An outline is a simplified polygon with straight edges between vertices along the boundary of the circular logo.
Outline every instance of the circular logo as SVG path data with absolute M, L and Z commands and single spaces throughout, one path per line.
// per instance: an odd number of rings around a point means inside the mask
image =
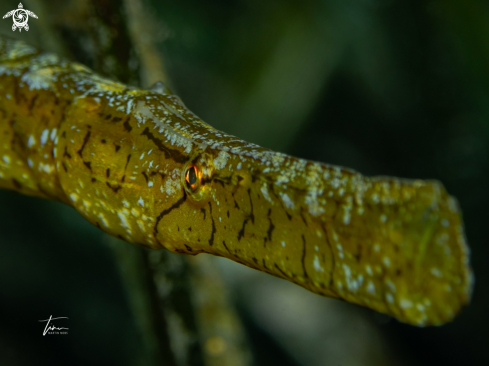
M 26 10 L 22 9 L 16 9 L 13 14 L 12 18 L 13 18 L 14 25 L 17 27 L 22 28 L 27 26 L 28 18 L 28 14 Z

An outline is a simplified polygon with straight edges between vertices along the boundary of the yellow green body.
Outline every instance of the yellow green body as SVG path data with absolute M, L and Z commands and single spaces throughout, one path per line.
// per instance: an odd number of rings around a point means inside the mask
M 379 177 L 369 178 L 351 170 L 292 157 L 263 148 L 216 130 L 199 119 L 175 95 L 137 89 L 102 78 L 83 66 L 37 50 L 21 42 L 0 38 L 0 188 L 60 201 L 72 206 L 93 224 L 110 234 L 132 243 L 187 254 L 208 253 L 224 257 L 295 283 L 313 292 L 359 304 L 393 316 L 404 322 L 419 325 L 441 324 L 452 319 L 470 297 L 472 280 L 460 211 L 456 200 L 447 194 L 440 182 Z M 195 166 L 198 184 L 191 189 L 186 181 L 186 171 Z

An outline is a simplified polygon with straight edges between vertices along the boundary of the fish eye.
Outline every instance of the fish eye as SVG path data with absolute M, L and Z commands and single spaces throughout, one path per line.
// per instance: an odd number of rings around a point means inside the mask
M 193 192 L 197 189 L 200 184 L 200 181 L 201 173 L 197 167 L 192 164 L 187 167 L 187 169 L 185 173 L 185 182 L 187 189 L 188 189 Z
M 190 198 L 192 202 L 199 204 L 206 201 L 209 197 L 210 190 L 212 186 L 211 184 L 206 184 L 206 182 L 211 182 L 212 180 L 210 174 L 213 172 L 206 166 L 208 165 L 206 159 L 199 156 L 188 161 L 182 168 L 180 172 L 180 178 L 181 186 L 189 199 Z

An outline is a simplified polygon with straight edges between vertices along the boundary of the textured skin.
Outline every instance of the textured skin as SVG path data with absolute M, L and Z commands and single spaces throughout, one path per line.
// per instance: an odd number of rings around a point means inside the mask
M 44 54 L 21 42 L 0 38 L 0 187 L 60 201 L 72 206 L 93 224 L 108 233 L 132 243 L 193 255 L 203 252 L 225 257 L 248 266 L 288 280 L 319 294 L 359 304 L 393 316 L 404 322 L 419 325 L 440 324 L 450 320 L 470 298 L 472 279 L 460 212 L 456 200 L 436 181 L 412 181 L 383 177 L 367 178 L 351 170 L 291 157 L 246 142 L 212 128 L 188 110 L 177 96 L 165 92 L 138 90 L 100 77 L 82 65 L 64 60 L 52 54 Z M 187 186 L 185 177 L 188 167 L 195 167 L 198 179 L 194 191 Z

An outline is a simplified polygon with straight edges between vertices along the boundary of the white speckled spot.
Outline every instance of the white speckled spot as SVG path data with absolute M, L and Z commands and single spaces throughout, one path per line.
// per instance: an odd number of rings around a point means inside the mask
M 34 136 L 32 135 L 30 135 L 27 143 L 27 146 L 30 148 L 35 145 L 36 141 Z
M 399 304 L 402 309 L 408 309 L 412 307 L 413 305 L 412 301 L 411 301 L 407 299 L 401 299 Z
M 357 290 L 359 289 L 363 282 L 363 277 L 364 276 L 360 275 L 355 279 L 352 275 L 353 275 L 352 271 L 348 265 L 344 264 L 342 266 L 344 272 L 348 290 L 353 293 L 358 291 Z
M 72 201 L 75 202 L 78 200 L 78 195 L 74 193 L 71 193 L 69 196 Z
M 131 228 L 128 220 L 125 214 L 121 212 L 117 212 L 117 214 L 121 222 L 121 227 L 129 229 Z
M 41 90 L 48 90 L 52 88 L 53 71 L 49 68 L 43 68 L 29 71 L 22 75 L 21 80 L 29 85 L 30 90 L 36 89 Z
M 387 302 L 392 303 L 390 304 L 394 303 L 394 296 L 390 293 L 386 293 L 385 297 L 386 297 Z
M 373 276 L 373 272 L 371 266 L 369 265 L 367 265 L 365 266 L 367 274 L 371 276 Z
M 368 292 L 374 295 L 375 295 L 376 292 L 375 287 L 375 286 L 372 281 L 369 281 L 367 285 L 367 288 L 366 288 Z
M 142 220 L 138 220 L 136 221 L 139 228 L 143 233 L 145 230 L 144 224 Z
M 47 142 L 49 134 L 49 130 L 47 129 L 45 129 L 41 134 L 40 139 L 41 143 L 41 147 L 42 146 Z
M 391 263 L 390 258 L 388 257 L 383 257 L 383 263 L 386 267 L 390 267 Z
M 313 264 L 316 271 L 320 272 L 324 272 L 324 268 L 322 267 L 320 263 L 319 259 L 320 258 L 316 255 L 315 254 Z
M 271 198 L 270 198 L 266 183 L 264 183 L 262 187 L 261 186 L 260 190 L 262 193 L 264 197 L 267 201 L 272 202 Z
M 109 224 L 105 217 L 102 213 L 99 213 L 98 216 L 100 220 L 101 220 L 103 225 L 108 228 L 109 228 Z
M 143 208 L 144 206 L 144 202 L 141 196 L 140 195 L 138 202 L 138 204 L 142 206 Z
M 4 155 L 2 158 L 4 162 L 8 165 L 9 165 L 11 161 L 9 156 L 8 155 Z
M 220 151 L 218 155 L 214 160 L 214 165 L 215 169 L 219 170 L 225 167 L 228 159 L 230 158 L 230 156 L 227 152 L 223 151 Z
M 173 183 L 171 179 L 167 179 L 165 183 L 165 191 L 169 197 L 170 196 L 173 195 L 176 191 L 173 185 Z
M 55 129 L 54 127 L 51 131 L 50 136 L 51 141 L 54 141 L 56 137 L 57 131 L 56 127 Z
M 286 193 L 280 193 L 280 195 L 287 209 L 288 208 L 293 208 L 295 207 L 294 203 Z
M 432 267 L 431 270 L 431 274 L 435 276 L 436 277 L 441 278 L 443 276 L 441 271 L 437 268 L 436 267 Z
M 55 170 L 55 167 L 53 165 L 45 164 L 40 163 L 40 167 L 45 173 L 50 174 Z
M 281 243 L 282 247 L 285 247 L 286 245 L 286 244 L 283 240 Z

